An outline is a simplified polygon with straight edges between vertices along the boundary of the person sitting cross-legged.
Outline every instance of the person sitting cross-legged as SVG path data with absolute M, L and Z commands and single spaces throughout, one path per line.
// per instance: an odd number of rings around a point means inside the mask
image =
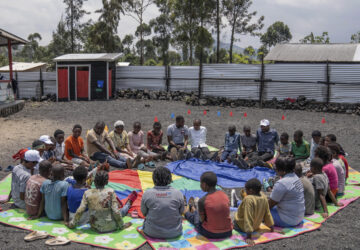
M 216 158 L 218 154 L 217 152 L 213 154 L 209 151 L 208 146 L 206 143 L 207 130 L 205 126 L 201 126 L 201 121 L 200 119 L 196 119 L 193 123 L 193 127 L 189 127 L 189 132 L 191 147 L 191 153 L 193 154 L 194 158 L 200 158 L 204 160 L 212 160 Z
M 167 131 L 168 145 L 169 143 L 168 150 L 171 155 L 172 160 L 175 161 L 180 160 L 184 160 L 186 155 L 187 159 L 191 157 L 191 153 L 187 150 L 189 132 L 188 128 L 185 124 L 185 120 L 183 116 L 178 116 L 177 115 L 175 124 L 168 126 Z
M 259 229 L 262 222 L 274 232 L 274 223 L 269 207 L 268 200 L 264 193 L 261 192 L 262 187 L 261 183 L 258 179 L 254 178 L 247 181 L 245 185 L 245 189 L 246 195 L 241 202 L 240 206 L 235 214 L 234 223 L 234 229 L 239 230 L 247 234 L 246 239 L 246 243 L 252 246 L 255 244 L 252 238 L 252 234 L 255 230 Z
M 108 179 L 109 177 L 107 171 L 98 171 L 95 176 L 94 183 L 96 188 L 87 190 L 84 194 L 82 198 L 81 203 L 75 214 L 73 218 L 70 222 L 65 224 L 70 228 L 74 228 L 79 222 L 82 217 L 83 213 L 88 209 L 89 213 L 89 220 L 91 228 L 96 231 L 100 233 L 106 233 L 118 230 L 118 229 L 122 230 L 127 228 L 131 226 L 131 222 L 127 223 L 124 223 L 122 217 L 122 213 L 119 202 L 117 200 L 115 192 L 113 189 L 104 187 L 108 184 Z
M 196 205 L 193 196 L 189 201 L 189 211 L 185 212 L 185 217 L 190 223 L 194 225 L 198 232 L 202 235 L 208 238 L 220 239 L 230 237 L 232 234 L 233 225 L 230 216 L 230 203 L 227 195 L 223 191 L 217 190 L 216 191 L 217 177 L 214 172 L 205 172 L 201 175 L 200 182 L 201 190 L 208 193 L 198 201 L 198 209 L 196 209 Z
M 100 161 L 100 163 L 107 161 L 111 166 L 119 168 L 135 168 L 140 163 L 138 158 L 132 161 L 131 159 L 126 159 L 118 155 L 118 152 L 115 147 L 113 142 L 110 138 L 108 134 L 105 130 L 105 122 L 97 122 L 94 127 L 94 128 L 89 131 L 87 135 L 87 148 L 88 154 L 92 160 L 96 161 Z M 105 142 L 109 144 L 111 151 L 109 151 L 105 145 Z
M 145 217 L 143 228 L 143 232 L 147 235 L 154 238 L 170 239 L 182 235 L 182 214 L 184 210 L 184 201 L 183 194 L 178 190 L 171 187 L 172 177 L 170 170 L 160 166 L 155 169 L 152 176 L 153 181 L 155 186 L 145 191 L 142 197 L 141 204 L 141 211 Z

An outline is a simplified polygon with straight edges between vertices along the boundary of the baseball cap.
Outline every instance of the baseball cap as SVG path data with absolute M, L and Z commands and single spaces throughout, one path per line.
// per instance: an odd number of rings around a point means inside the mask
M 52 145 L 55 144 L 51 141 L 50 136 L 46 135 L 42 135 L 39 139 L 41 141 L 45 143 L 46 144 Z
M 40 156 L 38 151 L 36 150 L 29 150 L 25 152 L 24 159 L 25 160 L 29 162 L 39 162 L 40 160 Z
M 267 119 L 263 119 L 262 121 L 261 119 L 260 126 L 269 126 L 270 124 L 270 123 Z

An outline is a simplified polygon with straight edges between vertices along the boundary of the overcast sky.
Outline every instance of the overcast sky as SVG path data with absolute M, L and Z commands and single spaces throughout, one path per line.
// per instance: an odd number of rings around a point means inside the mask
M 316 34 L 320 34 L 324 31 L 328 31 L 332 43 L 349 43 L 351 34 L 360 31 L 359 13 L 360 5 L 360 0 L 255 0 L 251 10 L 256 10 L 259 16 L 264 14 L 265 18 L 265 25 L 263 33 L 267 27 L 276 21 L 282 21 L 288 25 L 293 36 L 292 42 L 297 42 L 312 31 Z M 64 12 L 64 5 L 62 0 L 0 0 L 1 12 L 0 19 L 2 28 L 21 37 L 26 38 L 30 33 L 39 32 L 43 39 L 41 42 L 42 46 L 48 44 L 51 39 L 52 33 Z M 138 24 L 130 16 L 122 16 L 119 24 L 118 33 L 121 39 L 126 34 L 133 34 Z M 97 20 L 98 15 L 93 12 L 102 6 L 102 0 L 89 0 L 84 3 L 84 8 L 91 13 L 86 19 L 92 18 L 93 20 Z M 250 45 L 258 48 L 260 44 L 259 38 L 255 38 L 244 36 L 240 36 L 240 41 L 236 44 L 242 47 Z M 152 6 L 145 12 L 145 22 L 159 15 L 156 6 Z M 221 36 L 224 42 L 228 42 L 230 34 L 228 26 L 222 32 Z

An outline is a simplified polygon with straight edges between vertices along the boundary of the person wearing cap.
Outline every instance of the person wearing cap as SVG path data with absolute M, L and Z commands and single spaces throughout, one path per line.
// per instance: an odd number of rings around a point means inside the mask
M 48 160 L 52 162 L 56 161 L 55 160 L 55 154 L 53 150 L 52 150 L 55 145 L 56 141 L 51 139 L 51 137 L 47 135 L 42 135 L 39 139 L 39 141 L 42 141 L 45 145 L 45 150 L 42 156 L 42 157 L 44 160 Z
M 0 203 L 4 203 L 8 202 L 12 198 L 15 206 L 22 209 L 26 209 L 26 205 L 24 200 L 25 196 L 26 185 L 28 180 L 31 176 L 34 168 L 40 160 L 40 156 L 38 151 L 34 150 L 29 150 L 25 152 L 24 158 L 21 164 L 15 166 L 12 172 L 11 190 L 7 200 Z
M 119 120 L 114 123 L 114 130 L 109 133 L 109 136 L 113 142 L 115 146 L 117 151 L 118 151 L 120 156 L 125 158 L 127 159 L 129 158 L 133 160 L 136 156 L 136 154 L 131 150 L 127 131 L 124 130 L 125 125 L 123 121 Z
M 275 144 L 278 145 L 279 139 L 279 138 L 278 134 L 276 130 L 272 128 L 270 128 L 270 123 L 267 119 L 263 119 L 260 123 L 260 128 L 257 130 L 256 135 L 256 139 L 258 147 L 258 151 L 257 155 L 259 160 L 265 162 L 273 158 L 275 150 Z
M 135 167 L 139 164 L 139 160 L 136 158 L 133 162 L 131 159 L 127 159 L 119 156 L 114 144 L 105 130 L 105 123 L 102 121 L 100 121 L 95 124 L 94 128 L 89 131 L 87 135 L 87 148 L 88 154 L 92 160 L 101 162 L 102 163 L 106 161 L 113 167 L 122 168 L 131 168 Z M 106 142 L 110 147 L 110 151 L 105 145 Z

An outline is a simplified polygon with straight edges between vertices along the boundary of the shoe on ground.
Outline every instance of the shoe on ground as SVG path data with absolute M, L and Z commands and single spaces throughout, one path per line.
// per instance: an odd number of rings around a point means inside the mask
M 213 152 L 215 153 L 211 156 L 210 160 L 212 161 L 216 161 L 219 153 L 219 151 L 215 151 L 217 152 Z
M 182 149 L 180 149 L 178 153 L 178 160 L 184 160 L 185 159 L 184 150 Z
M 131 203 L 132 204 L 136 199 L 138 195 L 136 191 L 132 191 L 128 197 L 128 199 Z
M 30 242 L 30 241 L 34 241 L 40 239 L 44 239 L 48 237 L 50 235 L 46 232 L 34 231 L 24 237 L 24 240 Z

